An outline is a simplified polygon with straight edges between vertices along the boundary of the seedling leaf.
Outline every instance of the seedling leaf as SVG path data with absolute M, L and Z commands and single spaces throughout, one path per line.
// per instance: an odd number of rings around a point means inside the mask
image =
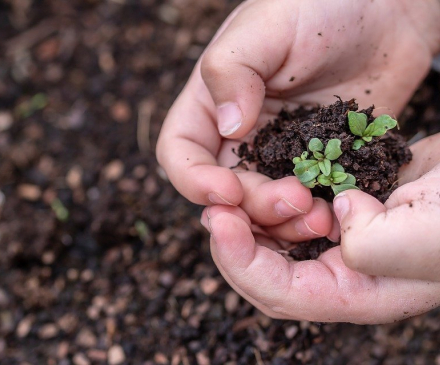
M 294 170 L 293 169 L 294 173 L 302 183 L 307 182 L 308 182 L 314 179 L 319 175 L 320 171 L 318 164 L 318 161 L 314 160 L 306 160 L 297 164 Z
M 331 139 L 327 144 L 326 148 L 325 149 L 325 155 L 326 159 L 331 160 L 335 160 L 341 156 L 342 155 L 342 151 L 340 147 L 342 142 L 338 139 Z
M 313 179 L 313 180 L 307 182 L 303 182 L 302 185 L 308 188 L 313 188 L 318 184 L 316 180 L 317 179 Z
M 318 160 L 322 160 L 326 157 L 320 152 L 313 152 L 313 156 Z
M 302 161 L 301 157 L 294 157 L 293 160 L 292 160 L 295 165 Z
M 319 183 L 324 186 L 331 186 L 332 183 L 329 176 L 326 176 L 322 174 L 317 177 Z
M 346 173 L 347 177 L 344 181 L 342 181 L 343 184 L 356 185 L 356 178 L 351 174 Z
M 309 155 L 308 151 L 304 151 L 301 155 L 301 159 L 304 160 L 306 160 Z
M 397 121 L 389 116 L 390 115 L 383 114 L 376 118 L 373 123 L 377 126 L 385 129 L 385 132 L 390 129 L 392 129 L 397 126 Z
M 354 185 L 350 184 L 341 184 L 339 185 L 332 185 L 331 187 L 335 195 L 336 195 L 346 190 L 353 189 L 359 190 L 359 188 Z
M 322 151 L 324 148 L 324 146 L 322 142 L 317 138 L 312 138 L 309 143 L 308 147 L 310 151 L 315 152 Z
M 329 176 L 331 172 L 331 164 L 330 160 L 326 159 L 322 160 L 324 161 L 319 161 L 318 164 L 321 171 L 325 176 Z
M 361 138 L 363 139 L 363 140 L 367 142 L 371 142 L 372 138 L 372 136 L 365 136 Z
M 350 110 L 348 114 L 348 118 L 349 126 L 350 130 L 354 135 L 362 137 L 366 128 L 367 124 L 367 115 L 363 113 L 359 113 L 351 111 Z
M 338 163 L 334 163 L 332 166 L 331 171 L 334 172 L 343 172 L 345 171 L 343 167 L 343 166 Z
M 352 148 L 354 150 L 358 150 L 363 146 L 365 145 L 365 141 L 362 139 L 358 139 L 354 141 Z
M 334 172 L 331 174 L 331 178 L 334 184 L 338 184 L 344 182 L 347 178 L 347 174 L 342 172 Z

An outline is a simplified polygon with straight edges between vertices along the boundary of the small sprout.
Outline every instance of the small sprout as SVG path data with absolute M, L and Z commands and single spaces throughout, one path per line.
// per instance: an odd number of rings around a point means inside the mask
M 36 112 L 43 109 L 47 106 L 48 102 L 48 98 L 46 94 L 42 93 L 37 93 L 31 98 L 19 104 L 16 109 L 16 113 L 21 117 L 23 118 L 27 118 L 32 115 Z
M 374 121 L 367 126 L 367 121 L 368 117 L 364 113 L 360 113 L 349 111 L 348 114 L 348 119 L 350 131 L 355 135 L 362 138 L 354 141 L 353 146 L 353 150 L 357 150 L 366 144 L 364 142 L 370 142 L 374 136 L 381 136 L 385 134 L 388 130 L 393 128 L 397 126 L 397 121 L 392 118 L 388 115 L 382 115 L 374 119 Z
M 325 176 L 329 176 L 331 169 L 331 161 L 336 160 L 342 153 L 340 146 L 341 146 L 341 141 L 337 139 L 330 139 L 324 150 L 324 144 L 317 138 L 313 138 L 309 141 L 308 148 L 313 154 L 310 160 L 306 159 L 310 154 L 306 151 L 302 153 L 300 158 L 296 157 L 292 160 L 296 166 L 294 172 L 301 182 L 305 182 L 310 181 L 318 176 L 321 171 Z
M 356 139 L 353 143 L 352 149 L 354 150 L 358 150 L 365 145 L 366 142 L 362 139 Z
M 144 221 L 140 220 L 136 220 L 135 225 L 135 229 L 138 236 L 141 240 L 145 240 L 149 235 L 150 233 L 149 229 L 147 225 Z
M 310 181 L 314 179 L 319 175 L 320 171 L 319 165 L 317 160 L 305 160 L 296 164 L 294 171 L 295 174 L 302 183 L 305 183 Z
M 51 206 L 51 207 L 54 212 L 57 219 L 62 222 L 66 222 L 68 220 L 69 216 L 69 212 L 68 210 L 58 198 L 57 198 L 52 201 Z
M 295 165 L 294 173 L 305 187 L 312 188 L 318 185 L 331 187 L 336 194 L 347 189 L 358 189 L 355 185 L 356 181 L 353 175 L 346 173 L 341 165 L 337 163 L 331 163 L 342 155 L 341 147 L 341 141 L 337 139 L 330 139 L 325 148 L 323 143 L 317 138 L 312 138 L 309 143 L 308 148 L 313 155 L 308 160 L 307 158 L 309 155 L 307 151 L 303 152 L 300 157 L 296 157 L 292 160 Z

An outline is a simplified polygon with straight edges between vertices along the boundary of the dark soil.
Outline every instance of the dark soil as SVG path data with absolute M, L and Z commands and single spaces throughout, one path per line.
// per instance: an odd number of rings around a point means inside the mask
M 412 155 L 404 138 L 390 130 L 383 137 L 374 137 L 372 141 L 356 151 L 351 148 L 356 137 L 349 131 L 347 112 L 359 110 L 354 99 L 344 102 L 340 99 L 330 106 L 316 107 L 311 109 L 301 108 L 291 112 L 281 111 L 278 118 L 259 130 L 253 141 L 252 147 L 245 143 L 239 146 L 238 154 L 244 161 L 256 163 L 257 171 L 274 179 L 278 179 L 293 175 L 293 157 L 300 156 L 303 151 L 307 151 L 308 142 L 313 138 L 319 138 L 325 146 L 330 139 L 336 138 L 341 140 L 342 156 L 336 161 L 344 167 L 346 172 L 354 175 L 357 181 L 356 185 L 363 191 L 372 195 L 382 202 L 386 201 L 394 189 L 398 188 L 396 183 L 398 171 L 402 165 L 410 162 Z M 330 188 L 317 186 L 312 191 L 313 196 L 321 197 L 330 202 L 334 196 Z M 367 114 L 369 123 L 375 119 L 372 115 L 374 106 L 367 109 L 358 111 Z
M 341 140 L 341 149 L 343 153 L 337 162 L 341 164 L 346 172 L 355 176 L 357 186 L 363 191 L 372 195 L 382 202 L 386 201 L 393 190 L 397 188 L 397 175 L 400 167 L 410 162 L 412 155 L 404 138 L 392 131 L 388 131 L 383 137 L 377 137 L 358 150 L 353 150 L 352 146 L 356 137 L 349 130 L 347 115 L 349 111 L 359 111 L 357 105 L 354 99 L 345 102 L 338 98 L 334 105 L 310 108 L 302 107 L 291 112 L 282 110 L 277 118 L 259 130 L 253 141 L 252 146 L 244 143 L 239 146 L 238 155 L 243 162 L 256 163 L 257 171 L 274 179 L 278 179 L 294 175 L 293 170 L 294 166 L 292 159 L 307 150 L 308 143 L 313 138 L 319 138 L 325 146 L 329 140 L 335 138 Z M 316 259 L 321 253 L 337 244 L 325 238 L 321 238 L 296 246 L 290 253 L 295 260 Z M 318 186 L 312 189 L 312 196 L 323 198 L 329 202 L 333 200 L 334 195 L 330 187 Z M 368 124 L 375 119 L 372 115 L 374 105 L 369 108 L 360 111 L 368 116 Z
M 336 325 L 273 320 L 265 316 L 235 294 L 217 271 L 209 253 L 209 237 L 199 222 L 200 209 L 179 196 L 158 166 L 153 152 L 160 127 L 168 109 L 188 78 L 197 58 L 222 21 L 239 1 L 213 0 L 160 1 L 156 0 L 36 0 L 0 2 L 0 202 L 0 365 L 92 365 L 97 364 L 188 365 L 225 364 L 402 365 L 439 363 L 440 314 L 438 310 L 394 324 L 377 326 Z M 433 73 L 420 89 L 400 120 L 410 136 L 439 132 L 440 108 L 440 76 Z M 56 213 L 54 198 L 58 198 L 69 213 L 67 219 Z M 39 93 L 45 96 L 47 102 L 37 105 L 28 103 Z

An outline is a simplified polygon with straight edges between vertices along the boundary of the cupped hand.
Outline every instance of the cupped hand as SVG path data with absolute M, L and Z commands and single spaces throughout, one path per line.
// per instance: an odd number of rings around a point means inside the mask
M 275 318 L 327 322 L 350 322 L 360 324 L 372 324 L 393 322 L 419 314 L 438 306 L 440 302 L 440 283 L 426 281 L 364 275 L 350 269 L 342 261 L 340 245 L 324 253 L 316 260 L 298 262 L 288 261 L 274 249 L 274 242 L 264 236 L 252 233 L 250 219 L 240 207 L 217 206 L 206 208 L 202 216 L 202 223 L 211 233 L 211 250 L 215 263 L 224 277 L 237 292 L 267 315 Z
M 162 129 L 157 146 L 157 157 L 176 189 L 193 202 L 205 205 L 240 205 L 254 223 L 270 231 L 271 235 L 282 240 L 299 241 L 313 237 L 329 235 L 334 238 L 337 233 L 330 208 L 320 200 L 313 200 L 309 191 L 301 186 L 294 177 L 273 181 L 253 171 L 236 173 L 229 168 L 236 164 L 237 158 L 231 151 L 242 141 L 249 141 L 260 126 L 276 116 L 281 108 L 292 108 L 300 104 L 331 103 L 335 94 L 345 99 L 356 98 L 362 108 L 370 105 L 385 106 L 397 114 L 409 98 L 429 68 L 432 54 L 436 51 L 439 7 L 435 0 L 420 3 L 398 0 L 384 2 L 365 0 L 354 1 L 298 0 L 249 0 L 238 7 L 225 22 L 197 64 L 189 81 L 169 112 Z
M 334 205 L 335 211 L 341 223 L 342 237 L 341 235 L 342 255 L 345 264 L 352 269 L 366 274 L 436 281 L 440 282 L 440 160 L 438 152 L 440 148 L 440 133 L 422 140 L 411 147 L 414 157 L 412 162 L 401 171 L 399 182 L 400 187 L 394 191 L 384 205 L 365 193 L 348 191 L 334 199 Z

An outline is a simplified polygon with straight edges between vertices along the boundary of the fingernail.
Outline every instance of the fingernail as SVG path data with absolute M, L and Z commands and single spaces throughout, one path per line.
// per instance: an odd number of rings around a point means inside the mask
M 215 204 L 226 205 L 232 205 L 230 206 L 234 205 L 217 193 L 212 192 L 208 194 L 208 198 L 211 203 Z
M 337 217 L 340 224 L 350 210 L 350 201 L 348 197 L 344 193 L 340 193 L 334 198 L 333 205 L 334 210 L 335 214 Z
M 227 136 L 235 132 L 241 125 L 243 117 L 242 112 L 237 103 L 228 102 L 222 105 L 217 108 L 217 114 L 218 126 L 220 134 L 224 136 Z
M 315 231 L 311 229 L 309 225 L 303 220 L 305 219 L 301 219 L 296 222 L 295 221 L 294 227 L 298 234 L 306 236 L 311 236 L 313 235 L 322 236 L 322 235 Z
M 306 212 L 296 207 L 286 200 L 287 199 L 282 198 L 275 204 L 275 209 L 278 215 L 282 217 L 291 217 L 299 214 L 303 214 Z

